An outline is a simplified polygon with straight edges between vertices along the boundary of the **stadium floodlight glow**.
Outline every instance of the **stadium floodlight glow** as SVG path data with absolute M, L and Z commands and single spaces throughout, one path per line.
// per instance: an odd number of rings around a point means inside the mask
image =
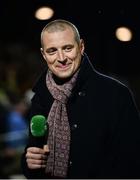
M 45 6 L 41 7 L 40 8 L 36 10 L 35 15 L 35 17 L 39 20 L 47 20 L 51 18 L 53 16 L 54 12 L 52 8 Z
M 116 36 L 118 40 L 126 42 L 127 41 L 131 41 L 132 37 L 132 31 L 127 27 L 120 27 L 116 29 Z

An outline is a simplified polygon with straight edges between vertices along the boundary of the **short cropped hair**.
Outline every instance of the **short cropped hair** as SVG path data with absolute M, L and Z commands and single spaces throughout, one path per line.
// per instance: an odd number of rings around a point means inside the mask
M 62 19 L 59 19 L 52 21 L 47 24 L 43 29 L 41 33 L 41 45 L 43 48 L 43 35 L 45 31 L 49 32 L 50 33 L 52 32 L 63 31 L 68 27 L 69 27 L 73 30 L 76 42 L 79 44 L 80 42 L 80 35 L 78 30 L 76 26 L 70 22 Z

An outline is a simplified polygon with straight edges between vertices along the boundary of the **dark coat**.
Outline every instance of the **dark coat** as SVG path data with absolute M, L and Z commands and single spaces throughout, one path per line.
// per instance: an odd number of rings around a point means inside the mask
M 67 103 L 67 109 L 69 121 L 71 129 L 71 145 L 69 165 L 68 174 L 68 178 L 140 178 L 140 118 L 132 94 L 128 88 L 117 80 L 99 73 L 94 69 L 87 56 L 85 55 L 82 62 L 76 85 L 73 89 L 73 92 Z M 41 76 L 32 90 L 36 93 L 35 94 L 32 100 L 31 117 L 36 114 L 41 114 L 47 117 L 53 101 L 53 99 L 46 86 L 46 70 Z M 28 170 L 24 154 L 22 158 L 22 167 L 24 175 L 28 178 L 51 178 L 46 175 L 43 170 Z M 31 146 L 31 136 L 29 146 Z

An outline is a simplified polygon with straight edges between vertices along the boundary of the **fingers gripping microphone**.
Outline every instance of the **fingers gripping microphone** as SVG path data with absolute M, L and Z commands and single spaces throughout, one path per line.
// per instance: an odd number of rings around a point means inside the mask
M 47 119 L 42 115 L 34 115 L 31 120 L 30 126 L 32 137 L 32 146 L 43 148 L 44 145 L 47 144 L 47 138 L 48 132 Z

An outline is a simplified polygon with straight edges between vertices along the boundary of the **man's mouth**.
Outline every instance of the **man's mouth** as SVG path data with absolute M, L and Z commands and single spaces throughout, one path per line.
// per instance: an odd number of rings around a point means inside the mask
M 60 64 L 55 67 L 59 70 L 66 70 L 70 68 L 71 67 L 71 63 L 67 64 Z

